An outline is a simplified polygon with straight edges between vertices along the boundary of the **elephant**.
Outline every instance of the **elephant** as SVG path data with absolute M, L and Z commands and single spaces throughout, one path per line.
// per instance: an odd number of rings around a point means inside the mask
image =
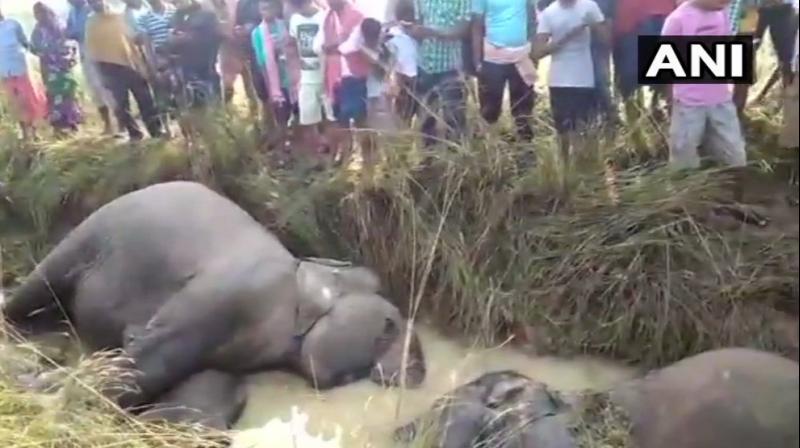
M 230 429 L 242 414 L 247 402 L 246 388 L 242 379 L 238 376 L 213 370 L 206 370 L 195 374 L 171 390 L 162 395 L 157 401 L 137 416 L 143 421 L 165 421 L 173 423 L 196 423 L 212 429 L 222 431 Z
M 799 427 L 800 376 L 798 363 L 771 353 L 745 348 L 728 348 L 702 352 L 613 389 L 610 394 L 611 400 L 621 406 L 631 418 L 631 434 L 637 445 L 643 448 L 781 448 L 796 447 L 800 444 Z
M 132 410 L 152 402 L 193 375 L 209 369 L 238 375 L 281 368 L 298 373 L 319 389 L 328 389 L 367 377 L 385 386 L 419 386 L 426 375 L 425 358 L 419 339 L 396 307 L 380 294 L 381 284 L 372 270 L 333 260 L 297 258 L 281 242 L 234 202 L 198 182 L 176 181 L 156 184 L 122 195 L 96 210 L 61 240 L 12 293 L 2 309 L 6 321 L 24 334 L 65 322 L 89 351 L 121 348 L 130 359 L 134 385 L 113 397 L 121 407 Z
M 566 396 L 514 372 L 491 372 L 455 389 L 449 396 L 437 401 L 435 440 L 431 445 L 446 448 L 470 448 L 479 446 L 533 448 L 561 448 L 585 446 L 581 441 L 588 437 L 596 443 L 608 441 L 595 439 L 606 430 L 599 425 L 609 425 L 616 439 L 621 437 L 617 430 L 624 427 L 626 446 L 645 448 L 788 448 L 799 445 L 800 372 L 798 363 L 774 354 L 748 348 L 727 348 L 706 351 L 601 392 L 583 392 L 567 401 Z M 420 419 L 396 430 L 396 439 L 408 441 L 419 435 Z M 596 418 L 599 410 L 613 416 L 612 424 Z M 497 418 L 496 409 L 501 409 L 502 418 Z
M 457 388 L 435 402 L 433 414 L 419 418 L 395 431 L 395 440 L 408 443 L 423 434 L 432 446 L 447 448 L 491 447 L 496 448 L 576 448 L 572 435 L 564 421 L 563 411 L 566 405 L 557 394 L 553 394 L 545 385 L 517 372 L 505 370 L 489 372 Z

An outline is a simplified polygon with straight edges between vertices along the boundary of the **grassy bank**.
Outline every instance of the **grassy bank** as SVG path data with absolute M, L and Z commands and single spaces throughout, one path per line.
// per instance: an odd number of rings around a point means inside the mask
M 483 130 L 463 147 L 437 148 L 424 168 L 418 163 L 423 157 L 404 136 L 382 144 L 387 161 L 371 176 L 355 170 L 309 171 L 301 167 L 277 168 L 259 143 L 253 125 L 246 120 L 219 116 L 205 125 L 200 147 L 192 159 L 207 165 L 194 170 L 180 142 L 148 142 L 134 146 L 88 135 L 46 144 L 23 145 L 13 137 L 13 127 L 5 123 L 0 134 L 0 239 L 4 287 L 12 288 L 64 233 L 98 207 L 123 193 L 161 181 L 194 178 L 193 172 L 204 172 L 202 181 L 230 197 L 276 233 L 298 254 L 351 259 L 377 269 L 393 299 L 406 308 L 420 297 L 420 314 L 489 345 L 513 335 L 523 336 L 541 352 L 565 355 L 589 352 L 653 368 L 712 347 L 739 345 L 758 347 L 796 356 L 796 341 L 783 324 L 797 321 L 798 241 L 796 210 L 782 204 L 787 187 L 775 169 L 781 156 L 774 143 L 775 110 L 763 109 L 757 114 L 749 136 L 755 168 L 748 197 L 774 219 L 766 229 L 744 224 L 712 212 L 728 195 L 724 175 L 711 169 L 676 178 L 663 167 L 664 149 L 658 125 L 645 117 L 637 128 L 649 137 L 649 145 L 633 149 L 628 133 L 597 141 L 567 177 L 571 193 L 565 197 L 559 189 L 564 174 L 553 157 L 554 139 L 546 123 L 537 123 L 537 140 L 524 145 L 509 144 L 495 131 Z M 68 377 L 86 386 L 79 405 L 59 397 L 57 406 L 14 388 L 8 373 L 0 379 L 0 440 L 3 446 L 101 446 L 146 447 L 186 446 L 200 433 L 145 426 L 109 411 L 108 405 L 91 393 L 100 361 L 88 360 Z M 16 365 L 30 353 L 16 351 L 12 363 L 0 358 L 0 365 Z M 535 168 L 527 165 L 533 152 L 539 156 Z
M 405 307 L 411 298 L 421 297 L 420 309 L 446 326 L 491 343 L 523 330 L 541 351 L 562 354 L 599 353 L 648 366 L 662 365 L 713 346 L 744 345 L 791 353 L 794 348 L 774 322 L 787 316 L 796 319 L 798 272 L 797 221 L 775 222 L 765 229 L 742 224 L 711 212 L 727 192 L 723 175 L 711 170 L 674 178 L 662 165 L 657 127 L 644 118 L 642 125 L 655 143 L 644 150 L 629 150 L 628 135 L 598 142 L 569 177 L 570 197 L 559 195 L 561 171 L 552 154 L 553 139 L 544 123 L 538 126 L 540 138 L 528 145 L 512 145 L 489 130 L 459 148 L 437 149 L 426 169 L 417 164 L 419 155 L 403 137 L 382 145 L 388 160 L 372 178 L 347 169 L 316 173 L 295 168 L 276 169 L 260 146 L 248 121 L 218 118 L 205 127 L 198 160 L 207 160 L 205 181 L 226 194 L 279 234 L 297 254 L 345 258 L 373 266 L 383 277 L 393 298 Z M 65 231 L 99 206 L 125 192 L 159 181 L 193 178 L 186 154 L 178 143 L 154 142 L 134 146 L 86 136 L 39 146 L 23 146 L 4 132 L 0 156 L 5 200 L 2 208 L 4 273 L 7 287 L 18 281 Z M 775 167 L 774 122 L 760 118 L 753 131 L 758 144 L 752 153 L 761 167 Z M 754 173 L 752 200 L 770 207 L 783 200 L 777 175 L 762 171 Z M 535 168 L 521 167 L 533 151 L 540 157 Z M 615 169 L 610 178 L 607 159 Z
M 50 358 L 29 344 L 23 344 L 3 331 L 0 326 L 0 445 L 11 448 L 20 447 L 78 448 L 95 447 L 146 448 L 171 448 L 186 447 L 221 448 L 224 444 L 212 441 L 220 436 L 198 427 L 145 424 L 127 416 L 96 392 L 120 379 L 121 373 L 112 367 L 112 354 L 102 354 L 80 360 L 75 366 L 54 371 L 50 389 L 37 392 L 21 389 L 18 376 L 53 368 Z

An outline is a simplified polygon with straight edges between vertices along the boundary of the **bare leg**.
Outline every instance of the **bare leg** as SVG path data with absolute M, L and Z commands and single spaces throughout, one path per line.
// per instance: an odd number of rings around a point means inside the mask
M 108 135 L 112 135 L 114 132 L 113 126 L 111 120 L 111 116 L 109 108 L 106 106 L 100 106 L 98 110 L 100 117 L 103 123 L 103 134 Z

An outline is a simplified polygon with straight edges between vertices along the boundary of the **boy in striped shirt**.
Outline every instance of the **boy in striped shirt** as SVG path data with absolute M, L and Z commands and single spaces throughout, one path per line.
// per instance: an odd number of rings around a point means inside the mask
M 139 32 L 142 39 L 150 72 L 157 109 L 164 123 L 168 123 L 170 109 L 174 109 L 175 103 L 172 85 L 169 81 L 168 67 L 169 63 L 166 53 L 166 48 L 173 28 L 172 21 L 175 11 L 174 6 L 161 0 L 151 0 L 149 10 L 138 17 L 137 22 Z M 169 125 L 166 131 L 169 135 Z

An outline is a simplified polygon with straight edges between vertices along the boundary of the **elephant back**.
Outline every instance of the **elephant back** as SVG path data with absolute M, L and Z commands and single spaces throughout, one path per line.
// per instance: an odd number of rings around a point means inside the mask
M 754 350 L 734 348 L 706 352 L 686 359 L 660 370 L 654 371 L 643 378 L 622 386 L 612 392 L 613 400 L 622 406 L 630 416 L 633 436 L 641 448 L 777 448 L 798 446 L 798 406 L 799 380 L 797 363 L 779 356 Z

